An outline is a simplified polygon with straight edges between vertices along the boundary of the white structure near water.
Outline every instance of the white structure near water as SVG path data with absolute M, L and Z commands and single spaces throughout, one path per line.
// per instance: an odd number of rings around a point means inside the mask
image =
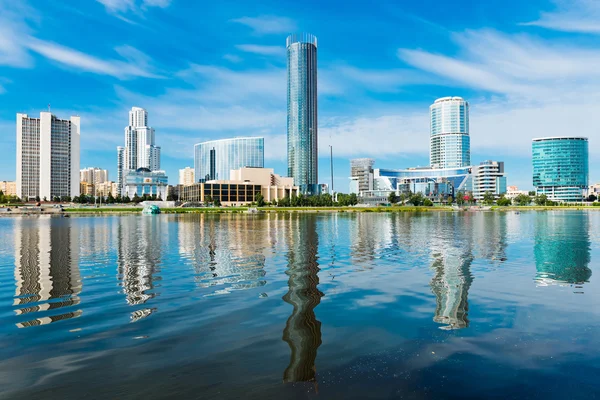
M 17 185 L 17 196 L 25 200 L 33 200 L 37 198 L 50 200 L 56 197 L 70 196 L 68 197 L 80 196 L 80 117 L 74 116 L 67 120 L 63 120 L 58 118 L 50 112 L 40 112 L 40 118 L 32 118 L 25 114 L 18 113 L 16 120 L 17 158 L 16 163 Z

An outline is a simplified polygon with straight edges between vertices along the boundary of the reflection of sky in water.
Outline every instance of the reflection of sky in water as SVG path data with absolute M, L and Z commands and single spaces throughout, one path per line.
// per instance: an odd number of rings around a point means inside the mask
M 318 393 L 321 398 L 418 398 L 483 397 L 495 392 L 511 397 L 588 398 L 596 392 L 594 368 L 600 364 L 599 340 L 595 334 L 600 327 L 600 285 L 593 275 L 600 237 L 591 227 L 600 226 L 600 213 L 572 212 L 526 212 L 338 214 L 196 215 L 0 218 L 0 393 L 12 398 L 69 398 L 93 393 L 105 398 L 303 398 Z

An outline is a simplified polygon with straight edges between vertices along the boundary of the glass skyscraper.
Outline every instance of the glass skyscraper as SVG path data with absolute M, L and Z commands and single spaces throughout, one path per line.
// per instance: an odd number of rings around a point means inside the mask
M 317 193 L 318 173 L 318 146 L 317 142 L 318 134 L 317 111 L 317 38 L 310 34 L 293 34 L 286 39 L 288 71 L 288 85 L 287 136 L 288 176 L 293 177 L 295 185 L 299 186 L 302 193 Z
M 533 139 L 532 146 L 533 178 L 533 183 L 538 194 L 544 194 L 554 201 L 581 201 L 588 184 L 589 169 L 588 154 L 588 139 L 583 137 L 550 137 Z
M 469 103 L 460 97 L 445 97 L 436 100 L 430 107 L 430 115 L 431 119 L 430 126 L 430 166 L 433 168 L 458 168 L 470 166 L 471 162 L 470 153 L 469 118 Z
M 264 168 L 264 138 L 260 137 L 243 137 L 241 138 L 236 138 L 216 140 L 196 144 L 195 147 L 194 173 L 196 182 L 204 182 L 210 180 L 230 180 L 230 171 L 244 167 L 251 167 Z

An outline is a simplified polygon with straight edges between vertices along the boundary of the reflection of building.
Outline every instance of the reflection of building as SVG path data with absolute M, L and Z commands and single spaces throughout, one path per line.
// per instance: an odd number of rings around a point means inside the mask
M 354 193 L 358 194 L 365 191 L 373 190 L 373 171 L 374 159 L 362 158 L 360 159 L 353 159 L 350 161 L 351 165 L 351 186 L 350 193 Z
M 571 212 L 550 215 L 544 214 L 536 215 L 534 252 L 536 264 L 536 281 L 539 285 L 558 284 L 581 284 L 589 281 L 593 271 L 588 267 L 591 259 L 591 255 L 589 231 L 590 227 L 589 216 L 586 212 Z
M 190 167 L 185 167 L 184 169 L 180 169 L 179 172 L 179 185 L 189 186 L 195 182 L 194 173 L 194 169 Z
M 70 307 L 79 304 L 80 300 L 78 296 L 81 291 L 82 286 L 79 268 L 79 233 L 76 227 L 77 221 L 70 219 L 42 217 L 35 219 L 15 219 L 15 271 L 16 289 L 14 306 L 18 307 L 14 312 L 19 315 L 33 314 L 27 316 L 29 320 L 16 324 L 20 328 L 41 325 L 80 316 L 82 310 L 74 310 Z M 35 313 L 49 311 L 51 315 L 32 319 Z
M 238 138 L 224 139 L 199 143 L 194 146 L 194 172 L 195 182 L 203 182 L 211 180 L 225 180 L 229 179 L 231 170 L 238 169 L 244 167 L 255 167 L 260 168 L 264 167 L 264 138 L 260 137 L 242 137 Z
M 433 168 L 457 168 L 466 167 L 471 164 L 470 153 L 469 120 L 469 104 L 463 99 L 459 97 L 445 97 L 436 100 L 430 107 L 431 126 L 430 145 L 430 166 Z
M 501 194 L 505 194 L 507 190 L 506 183 L 506 177 L 504 174 L 504 162 L 491 161 L 489 160 L 483 162 L 476 166 L 472 166 L 473 182 L 473 195 L 476 200 L 482 200 L 486 192 L 491 193 L 497 199 Z
M 79 195 L 80 139 L 80 117 L 73 117 L 69 120 L 62 120 L 48 112 L 40 112 L 40 118 L 31 118 L 24 114 L 17 114 L 17 197 L 28 201 L 37 197 L 51 199 L 64 196 L 74 197 Z
M 448 230 L 454 235 L 451 241 L 439 234 L 435 234 L 431 243 L 433 251 L 433 263 L 431 267 L 435 275 L 430 284 L 436 299 L 436 307 L 434 321 L 445 325 L 440 329 L 461 329 L 469 326 L 468 311 L 468 292 L 473 280 L 470 268 L 473 258 L 471 249 L 472 245 L 472 227 L 467 216 L 449 214 L 438 216 L 445 221 L 440 221 L 441 226 L 449 224 L 454 229 Z
M 141 197 L 145 194 L 166 200 L 167 196 L 168 177 L 166 175 L 164 171 L 151 171 L 146 168 L 138 168 L 140 169 L 126 171 L 124 175 L 124 182 L 122 196 L 128 196 L 132 199 L 136 194 Z
M 143 304 L 156 295 L 154 281 L 160 279 L 160 268 L 162 243 L 168 242 L 168 238 L 164 238 L 168 231 L 162 227 L 167 221 L 156 218 L 148 217 L 139 218 L 131 217 L 126 217 L 120 220 L 117 229 L 117 271 L 128 304 L 133 305 Z
M 546 194 L 551 201 L 582 201 L 584 191 L 588 185 L 588 139 L 583 137 L 549 137 L 545 138 L 533 139 L 532 145 L 533 179 L 533 184 L 536 189 L 537 194 Z
M 299 382 L 314 381 L 316 377 L 316 368 L 315 364 L 318 348 L 321 344 L 321 324 L 316 318 L 314 309 L 320 302 L 320 298 L 324 295 L 318 289 L 319 279 L 318 275 L 319 269 L 317 256 L 319 241 L 316 229 L 317 219 L 315 215 L 308 215 L 298 216 L 290 214 L 289 229 L 288 269 L 286 273 L 289 277 L 288 283 L 289 291 L 282 299 L 293 307 L 292 315 L 288 318 L 283 334 L 283 339 L 290 346 L 291 352 L 290 363 L 284 373 L 283 382 Z
M 287 111 L 287 142 L 288 176 L 293 177 L 295 185 L 299 186 L 302 193 L 317 193 L 318 169 L 318 126 L 317 119 L 318 115 L 317 104 L 317 38 L 310 34 L 293 34 L 286 39 L 288 72 Z

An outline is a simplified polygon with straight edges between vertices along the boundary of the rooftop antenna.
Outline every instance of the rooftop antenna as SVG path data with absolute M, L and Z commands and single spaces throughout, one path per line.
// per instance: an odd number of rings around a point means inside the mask
M 51 112 L 51 106 L 49 102 L 48 105 L 48 112 Z

